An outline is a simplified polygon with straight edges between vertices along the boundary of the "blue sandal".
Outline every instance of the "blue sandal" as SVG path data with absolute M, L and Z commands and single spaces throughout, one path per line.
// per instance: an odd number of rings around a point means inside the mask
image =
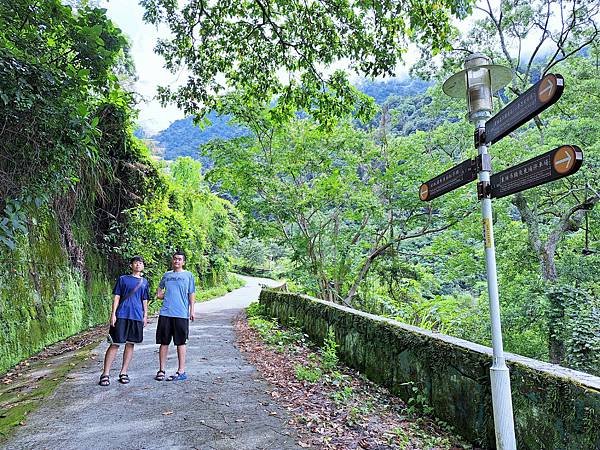
M 181 373 L 177 372 L 173 375 L 168 377 L 167 380 L 168 381 L 182 381 L 187 379 L 187 376 L 185 372 Z

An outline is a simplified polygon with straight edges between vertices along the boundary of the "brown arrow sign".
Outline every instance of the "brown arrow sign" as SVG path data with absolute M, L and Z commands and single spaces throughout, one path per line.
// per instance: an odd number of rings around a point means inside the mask
M 560 97 L 564 89 L 564 80 L 562 76 L 558 74 L 548 74 L 516 99 L 487 121 L 485 125 L 485 144 L 492 144 L 498 141 L 531 119 L 556 102 Z
M 477 178 L 477 165 L 475 159 L 469 159 L 461 163 L 438 176 L 422 184 L 419 190 L 419 196 L 422 201 L 429 201 L 466 184 Z
M 582 164 L 583 160 L 583 154 L 580 148 L 575 145 L 565 145 L 555 149 L 491 176 L 490 182 L 492 198 L 500 198 L 562 178 L 573 174 L 578 171 Z

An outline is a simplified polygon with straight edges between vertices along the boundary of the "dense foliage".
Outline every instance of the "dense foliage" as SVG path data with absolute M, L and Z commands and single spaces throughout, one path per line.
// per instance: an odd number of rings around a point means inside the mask
M 464 17 L 470 5 L 469 0 L 424 0 L 412 2 L 379 1 L 375 2 L 337 0 L 306 2 L 295 0 L 278 0 L 267 2 L 260 0 L 238 0 L 212 3 L 208 2 L 186 1 L 180 5 L 170 0 L 141 0 L 146 9 L 145 19 L 154 24 L 166 23 L 172 35 L 160 41 L 156 49 L 165 59 L 167 68 L 176 71 L 185 66 L 188 74 L 188 82 L 179 88 L 163 87 L 160 93 L 164 101 L 173 100 L 187 113 L 200 115 L 212 109 L 232 113 L 220 100 L 228 88 L 233 88 L 249 101 L 263 106 L 278 98 L 277 107 L 270 113 L 281 119 L 292 118 L 298 109 L 311 114 L 320 124 L 331 125 L 336 117 L 350 113 L 366 118 L 372 111 L 372 101 L 350 85 L 345 70 L 331 70 L 333 64 L 345 59 L 357 71 L 368 76 L 391 75 L 406 49 L 408 39 L 422 43 L 436 52 L 445 46 L 452 35 L 451 17 Z
M 226 278 L 229 267 L 229 250 L 237 238 L 236 228 L 240 220 L 239 215 L 228 201 L 221 199 L 210 193 L 207 186 L 202 180 L 200 163 L 188 157 L 176 160 L 170 167 L 170 173 L 165 175 L 162 181 L 165 187 L 164 195 L 156 196 L 150 201 L 130 209 L 124 212 L 126 219 L 122 222 L 113 222 L 112 227 L 107 239 L 113 246 L 111 251 L 121 254 L 141 254 L 146 261 L 150 278 L 156 282 L 165 270 L 172 254 L 176 250 L 184 251 L 186 255 L 186 268 L 194 272 L 203 286 L 208 287 L 213 286 Z
M 73 2 L 76 6 L 68 6 L 58 0 L 0 2 L 0 314 L 2 350 L 0 354 L 0 372 L 49 344 L 106 320 L 110 304 L 109 285 L 116 275 L 128 270 L 128 259 L 135 254 L 146 256 L 148 273 L 154 289 L 159 275 L 169 268 L 170 257 L 175 249 L 187 251 L 189 268 L 196 274 L 200 287 L 212 286 L 225 280 L 229 266 L 229 250 L 235 240 L 238 215 L 230 203 L 211 194 L 202 179 L 198 163 L 186 160 L 177 161 L 169 168 L 163 168 L 151 158 L 147 147 L 133 135 L 135 117 L 133 94 L 123 89 L 133 70 L 125 37 L 106 16 L 105 10 L 89 6 L 89 2 Z
M 254 138 L 212 142 L 203 149 L 216 162 L 208 177 L 221 190 L 235 195 L 238 207 L 248 213 L 247 233 L 285 247 L 279 266 L 298 288 L 314 295 L 489 345 L 489 316 L 479 213 L 473 185 L 462 188 L 426 204 L 418 202 L 418 185 L 473 155 L 472 126 L 464 121 L 465 103 L 445 97 L 436 83 L 423 96 L 408 100 L 419 104 L 419 119 L 425 126 L 405 129 L 401 123 L 415 120 L 407 98 L 383 103 L 376 127 L 344 123 L 326 131 L 309 118 L 297 118 L 286 126 L 242 95 L 228 98 L 238 120 L 254 132 Z M 456 42 L 456 47 L 487 52 L 495 61 L 516 68 L 517 75 L 495 108 L 500 108 L 550 70 L 563 74 L 566 86 L 563 98 L 546 113 L 491 147 L 495 172 L 564 144 L 577 144 L 584 150 L 584 166 L 576 175 L 494 202 L 496 240 L 505 345 L 507 350 L 600 374 L 600 299 L 598 285 L 600 225 L 597 204 L 600 199 L 600 139 L 598 94 L 600 77 L 597 14 L 592 5 L 576 3 L 571 11 L 566 4 L 563 24 L 549 19 L 543 34 L 536 34 L 543 20 L 530 21 L 541 11 L 551 16 L 558 12 L 544 0 L 518 3 L 517 12 L 511 9 L 512 2 L 501 2 L 499 11 L 487 5 L 488 14 Z M 534 53 L 527 63 L 518 52 L 526 39 L 539 38 L 541 45 L 559 50 Z M 446 56 L 441 75 L 457 69 L 461 54 L 458 50 Z M 261 253 L 252 239 L 243 244 L 259 264 Z M 271 255 L 265 243 L 262 253 Z
M 0 116 L 3 124 L 0 133 L 0 196 L 4 213 L 0 234 L 0 242 L 14 249 L 16 232 L 26 231 L 26 210 L 57 201 L 62 197 L 72 197 L 78 182 L 84 178 L 97 178 L 103 162 L 98 143 L 101 104 L 110 98 L 120 96 L 115 71 L 123 60 L 126 40 L 100 10 L 83 8 L 76 14 L 58 1 L 40 2 L 19 1 L 0 4 Z

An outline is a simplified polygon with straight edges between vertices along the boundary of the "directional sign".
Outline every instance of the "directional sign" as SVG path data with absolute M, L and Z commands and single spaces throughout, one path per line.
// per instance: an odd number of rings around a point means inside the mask
M 491 196 L 494 198 L 499 198 L 547 183 L 570 175 L 576 172 L 581 167 L 583 159 L 583 154 L 580 148 L 574 145 L 565 145 L 491 176 L 490 182 L 491 188 Z
M 498 141 L 537 115 L 557 101 L 560 97 L 564 89 L 564 80 L 562 76 L 558 74 L 548 74 L 529 89 L 508 105 L 485 123 L 485 144 L 492 144 Z
M 465 161 L 434 178 L 422 184 L 419 190 L 419 196 L 422 201 L 429 201 L 466 184 L 477 178 L 477 166 L 475 158 Z

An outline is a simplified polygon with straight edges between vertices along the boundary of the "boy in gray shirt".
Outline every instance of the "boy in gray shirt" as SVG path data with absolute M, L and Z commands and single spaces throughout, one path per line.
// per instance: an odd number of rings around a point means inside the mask
M 159 313 L 156 335 L 156 343 L 160 345 L 159 354 L 159 369 L 155 377 L 157 381 L 165 381 L 165 368 L 168 352 L 168 348 L 172 340 L 177 349 L 178 361 L 178 369 L 174 375 L 168 377 L 167 381 L 181 381 L 187 379 L 185 371 L 186 345 L 189 333 L 189 321 L 195 319 L 195 281 L 192 273 L 183 269 L 185 262 L 185 255 L 179 251 L 172 256 L 172 269 L 164 274 L 159 284 L 157 298 L 163 300 L 163 305 Z

